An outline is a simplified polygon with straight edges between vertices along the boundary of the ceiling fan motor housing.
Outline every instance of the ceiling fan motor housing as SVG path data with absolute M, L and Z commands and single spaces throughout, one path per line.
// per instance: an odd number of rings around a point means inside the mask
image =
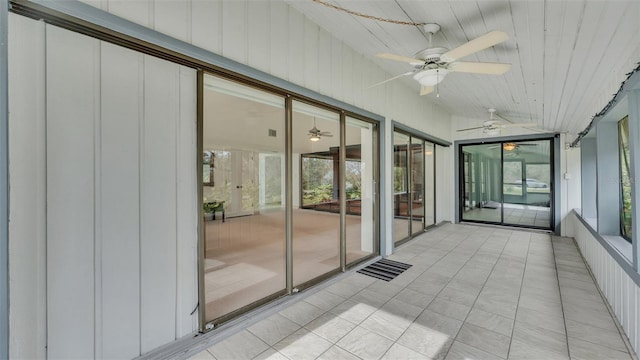
M 423 60 L 427 63 L 441 63 L 440 59 L 442 54 L 446 53 L 448 50 L 447 48 L 439 47 L 429 48 L 422 50 L 415 54 L 415 58 Z

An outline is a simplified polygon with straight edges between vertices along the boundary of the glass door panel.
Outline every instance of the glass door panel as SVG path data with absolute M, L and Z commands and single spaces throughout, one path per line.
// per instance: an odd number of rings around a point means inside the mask
M 551 224 L 551 157 L 550 150 L 551 140 L 541 140 L 539 141 L 528 141 L 505 143 L 503 147 L 505 166 L 504 180 L 505 178 L 504 222 L 509 224 L 549 228 Z
M 464 159 L 463 174 L 463 197 L 462 220 L 467 220 L 489 222 L 497 223 L 501 222 L 501 210 L 502 192 L 500 189 L 502 169 L 501 164 L 501 148 L 500 144 L 481 144 L 479 145 L 468 145 L 462 146 L 462 151 Z
M 339 160 L 340 118 L 338 113 L 333 112 L 301 102 L 293 101 L 293 163 L 294 205 L 292 222 L 293 226 L 293 285 L 297 286 L 340 267 L 339 251 L 340 247 Z
M 435 224 L 435 145 L 429 142 L 425 142 L 424 150 L 425 158 L 424 166 L 425 170 L 425 192 L 423 197 L 424 201 L 424 225 L 427 227 Z
M 348 117 L 346 117 L 346 160 L 345 169 L 347 201 L 346 210 L 346 262 L 350 263 L 368 256 L 375 252 L 376 234 L 375 199 L 376 175 L 375 171 L 377 162 L 376 140 L 377 136 L 377 125 Z
M 409 156 L 409 146 L 410 136 L 394 131 L 394 222 L 393 226 L 394 232 L 394 243 L 407 238 L 410 234 L 409 229 L 409 199 L 410 195 L 409 180 L 409 166 L 408 162 Z
M 203 128 L 202 137 L 206 171 L 203 175 L 202 184 L 203 201 L 205 218 L 203 222 L 204 232 L 204 306 L 200 306 L 206 321 L 218 319 L 251 306 L 285 289 L 285 216 L 283 194 L 283 185 L 281 181 L 270 182 L 259 173 L 280 174 L 284 173 L 284 161 L 259 161 L 267 156 L 278 159 L 284 159 L 285 140 L 285 125 L 284 98 L 213 76 L 205 75 L 203 101 Z M 269 198 L 269 211 L 264 211 L 260 199 Z M 277 135 L 272 138 L 266 135 L 272 131 Z
M 411 211 L 410 215 L 411 219 L 411 231 L 412 235 L 420 233 L 424 231 L 424 185 L 425 180 L 424 165 L 424 155 L 423 142 L 421 139 L 413 138 L 411 140 L 411 190 L 410 201 Z

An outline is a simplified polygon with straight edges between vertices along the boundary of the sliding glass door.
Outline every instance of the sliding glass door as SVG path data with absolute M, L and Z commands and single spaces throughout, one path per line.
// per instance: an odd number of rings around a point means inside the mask
M 551 228 L 553 194 L 552 139 L 528 140 L 480 144 L 460 145 L 460 220 L 549 229 Z
M 202 188 L 204 219 L 203 223 L 204 241 L 204 303 L 200 306 L 207 320 L 213 320 L 235 312 L 258 301 L 285 292 L 285 203 L 282 176 L 284 169 L 285 98 L 219 78 L 206 76 L 204 86 L 202 145 L 205 159 Z M 276 137 L 266 136 L 270 130 Z
M 201 190 L 202 208 L 200 258 L 200 318 L 203 331 L 276 298 L 294 293 L 348 267 L 372 257 L 378 253 L 378 123 L 338 109 L 334 109 L 219 77 L 204 74 L 201 80 L 201 99 L 202 109 L 199 139 L 202 155 L 198 161 L 202 164 Z
M 435 225 L 435 145 L 419 137 L 403 131 L 396 130 L 393 137 L 394 157 L 393 171 L 394 179 L 394 243 L 402 242 L 422 233 L 426 227 Z

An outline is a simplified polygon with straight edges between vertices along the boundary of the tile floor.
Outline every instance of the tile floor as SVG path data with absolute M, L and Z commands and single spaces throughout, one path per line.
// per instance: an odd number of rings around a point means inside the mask
M 212 346 L 192 359 L 455 359 L 632 359 L 627 347 L 586 269 L 573 240 L 540 233 L 478 226 L 449 224 L 424 234 L 401 247 L 390 259 L 413 264 L 411 268 L 392 281 L 385 282 L 354 272 L 338 282 L 322 285 L 311 295 L 300 294 L 300 301 Z

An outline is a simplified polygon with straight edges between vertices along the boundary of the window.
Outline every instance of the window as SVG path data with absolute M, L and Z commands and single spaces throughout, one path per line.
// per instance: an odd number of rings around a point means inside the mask
M 618 126 L 619 149 L 620 169 L 620 177 L 621 213 L 620 219 L 621 235 L 629 241 L 631 241 L 632 235 L 632 211 L 631 192 L 630 165 L 629 135 L 628 116 L 619 121 Z

